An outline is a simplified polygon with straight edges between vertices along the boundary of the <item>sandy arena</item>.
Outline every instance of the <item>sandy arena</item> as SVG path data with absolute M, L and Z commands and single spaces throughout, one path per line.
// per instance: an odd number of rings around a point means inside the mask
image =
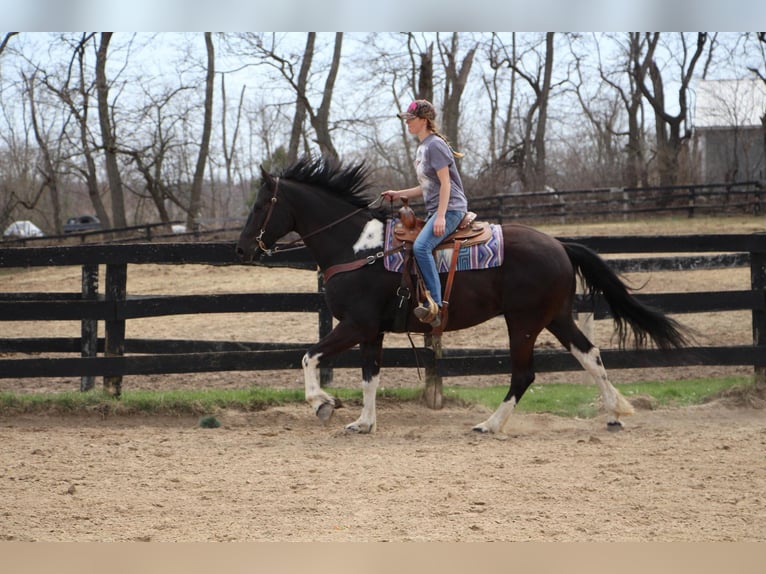
M 379 402 L 377 434 L 363 436 L 346 434 L 341 428 L 358 417 L 360 405 L 349 404 L 324 428 L 302 403 L 250 413 L 220 412 L 221 429 L 198 429 L 196 417 L 103 416 L 99 414 L 0 416 L 0 540 L 39 541 L 766 541 L 766 409 L 724 398 L 702 406 L 637 411 L 620 434 L 605 431 L 605 414 L 593 419 L 573 419 L 544 414 L 514 414 L 504 434 L 483 437 L 469 430 L 488 415 L 488 409 L 450 404 L 438 412 L 416 403 Z M 302 292 L 316 289 L 316 275 L 305 271 L 183 266 L 130 266 L 128 293 L 187 293 L 213 293 L 285 289 Z M 258 341 L 312 341 L 316 336 L 316 320 L 299 314 L 252 316 L 185 316 L 129 321 L 127 337 L 174 337 Z M 300 371 L 126 377 L 124 390 L 263 385 L 301 387 Z M 0 273 L 0 291 L 78 290 L 79 268 L 52 268 Z M 748 312 L 679 317 L 699 330 L 704 342 L 748 343 L 752 336 Z M 750 373 L 748 368 L 699 368 L 608 371 L 614 382 Z M 5 336 L 79 336 L 78 323 L 10 323 L 0 323 Z M 445 335 L 445 345 L 474 346 L 477 337 L 495 347 L 506 346 L 504 325 L 491 322 L 477 330 Z M 699 272 L 653 276 L 646 290 L 705 290 L 710 277 Z M 0 391 L 36 392 L 77 389 L 79 380 L 0 380 Z M 714 279 L 719 289 L 741 289 L 749 280 L 747 269 L 722 272 Z M 383 369 L 383 386 L 420 385 L 413 371 Z M 548 381 L 586 381 L 582 373 L 540 374 L 538 384 Z M 498 376 L 446 381 L 450 384 L 505 384 L 507 378 Z M 595 338 L 602 348 L 610 345 L 611 325 L 599 321 Z M 359 372 L 337 371 L 335 385 L 358 385 Z M 392 337 L 386 346 L 407 346 L 406 337 Z M 542 336 L 540 346 L 554 344 Z

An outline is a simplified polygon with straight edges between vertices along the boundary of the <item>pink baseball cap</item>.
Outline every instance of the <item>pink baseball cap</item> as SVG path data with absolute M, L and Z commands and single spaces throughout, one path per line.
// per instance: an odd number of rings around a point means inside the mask
M 424 99 L 411 101 L 406 111 L 398 114 L 398 117 L 404 120 L 416 118 L 422 118 L 434 120 L 436 116 L 435 108 L 430 102 Z

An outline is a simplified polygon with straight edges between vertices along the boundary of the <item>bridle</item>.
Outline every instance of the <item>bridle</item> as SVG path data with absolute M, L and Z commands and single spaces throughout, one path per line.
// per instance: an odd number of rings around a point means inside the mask
M 266 228 L 272 216 L 274 208 L 278 201 L 278 194 L 280 178 L 276 176 L 275 183 L 267 212 L 258 234 L 255 240 L 260 248 L 266 255 L 270 256 L 278 252 L 283 252 L 306 248 L 305 244 L 301 245 L 296 244 L 308 238 L 323 232 L 347 220 L 361 212 L 374 207 L 383 201 L 383 195 L 379 197 L 366 206 L 358 208 L 340 218 L 282 246 L 276 246 L 273 248 L 268 248 L 263 240 Z
M 279 185 L 279 177 L 276 177 L 272 196 L 266 216 L 261 226 L 259 233 L 255 239 L 260 249 L 268 255 L 270 255 L 277 250 L 268 249 L 263 241 L 263 237 L 266 231 L 266 227 L 272 216 L 274 207 L 277 202 L 277 196 Z

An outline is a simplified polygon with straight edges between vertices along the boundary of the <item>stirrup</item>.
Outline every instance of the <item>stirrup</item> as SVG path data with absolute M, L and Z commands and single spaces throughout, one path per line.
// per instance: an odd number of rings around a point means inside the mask
M 419 321 L 429 324 L 434 327 L 441 325 L 440 313 L 440 309 L 431 296 L 429 291 L 425 290 L 425 301 L 420 303 L 413 311 L 413 313 Z

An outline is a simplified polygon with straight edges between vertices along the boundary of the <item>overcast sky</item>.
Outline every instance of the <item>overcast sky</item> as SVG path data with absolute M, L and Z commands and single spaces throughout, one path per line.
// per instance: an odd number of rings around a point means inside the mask
M 734 30 L 751 31 L 766 28 L 766 2 L 755 0 L 528 0 L 390 0 L 386 2 L 372 2 L 361 0 L 81 0 L 0 0 L 4 25 L 8 29 L 23 31 L 71 31 L 94 30 L 133 31 L 366 31 L 422 30 L 485 31 L 495 30 L 516 31 L 667 31 Z

